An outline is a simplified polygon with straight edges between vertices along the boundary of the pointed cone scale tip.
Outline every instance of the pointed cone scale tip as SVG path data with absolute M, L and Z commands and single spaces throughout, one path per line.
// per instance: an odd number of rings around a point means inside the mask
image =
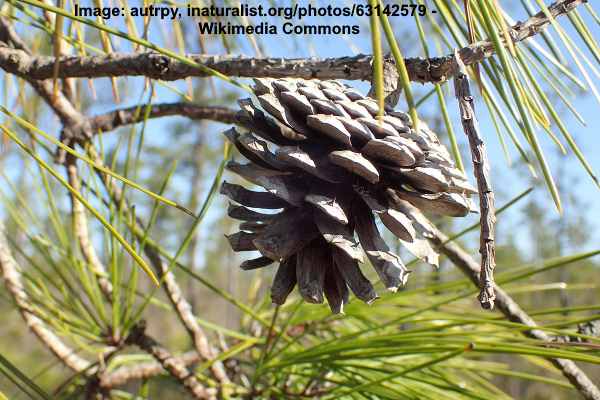
M 366 304 L 370 306 L 371 305 L 376 301 L 381 298 L 380 297 L 378 294 L 376 294 L 374 295 L 376 296 L 371 299 L 365 302 Z

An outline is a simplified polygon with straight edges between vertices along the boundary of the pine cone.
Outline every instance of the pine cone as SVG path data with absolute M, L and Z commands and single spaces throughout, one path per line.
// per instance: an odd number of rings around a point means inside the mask
M 271 290 L 272 302 L 282 305 L 297 284 L 301 295 L 307 302 L 322 303 L 325 296 L 333 313 L 340 313 L 348 301 L 349 289 L 361 300 L 370 303 L 378 297 L 371 282 L 363 274 L 358 266 L 364 259 L 355 237 L 386 288 L 393 292 L 406 283 L 409 272 L 398 256 L 391 252 L 379 232 L 374 215 L 413 253 L 428 262 L 437 265 L 438 256 L 421 234 L 424 224 L 410 209 L 416 207 L 422 211 L 451 216 L 465 216 L 472 208 L 468 195 L 475 192 L 462 172 L 456 168 L 449 154 L 433 132 L 421 121 L 418 132 L 414 130 L 407 114 L 387 109 L 382 121 L 377 120 L 378 107 L 377 102 L 336 81 L 281 79 L 256 79 L 254 91 L 264 113 L 249 100 L 240 100 L 239 124 L 248 128 L 249 133 L 239 133 L 234 127 L 224 134 L 250 162 L 246 165 L 231 161 L 226 168 L 252 183 L 261 186 L 267 191 L 257 192 L 224 181 L 221 192 L 240 205 L 229 205 L 228 216 L 242 221 L 239 232 L 227 237 L 234 251 L 259 251 L 263 256 L 242 262 L 241 269 L 248 270 L 264 267 L 276 261 L 279 265 Z M 276 214 L 254 211 L 249 208 L 283 210 Z

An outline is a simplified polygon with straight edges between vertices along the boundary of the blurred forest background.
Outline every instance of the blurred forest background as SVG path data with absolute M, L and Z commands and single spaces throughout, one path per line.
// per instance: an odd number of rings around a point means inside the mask
M 175 116 L 147 120 L 96 136 L 93 143 L 107 166 L 122 176 L 203 216 L 200 224 L 182 212 L 118 181 L 137 217 L 154 222 L 147 234 L 182 265 L 172 269 L 202 328 L 223 357 L 226 368 L 245 376 L 233 387 L 262 387 L 262 391 L 248 392 L 257 398 L 287 398 L 294 390 L 307 396 L 334 386 L 340 398 L 516 398 L 539 399 L 576 397 L 576 391 L 549 361 L 551 357 L 573 358 L 594 383 L 600 384 L 600 340 L 580 330 L 581 347 L 576 339 L 549 348 L 521 335 L 526 326 L 508 322 L 500 312 L 480 310 L 475 288 L 445 256 L 438 271 L 417 261 L 405 290 L 392 294 L 377 286 L 382 298 L 369 307 L 352 299 L 344 316 L 332 316 L 327 305 L 304 305 L 296 294 L 274 319 L 268 291 L 274 271 L 272 267 L 246 272 L 237 267 L 244 258 L 232 252 L 224 235 L 236 231 L 227 214 L 228 200 L 214 190 L 222 179 L 235 183 L 237 178 L 222 170 L 226 124 Z M 494 57 L 486 60 L 481 72 L 491 88 L 495 77 L 508 94 L 506 99 L 496 95 L 497 110 L 477 92 L 477 109 L 492 164 L 492 177 L 498 206 L 511 204 L 497 216 L 497 258 L 499 283 L 529 315 L 553 335 L 577 337 L 578 325 L 597 319 L 600 311 L 599 257 L 593 257 L 600 248 L 600 205 L 598 188 L 552 122 L 553 140 L 536 121 L 537 133 L 563 202 L 560 216 L 538 168 L 536 180 L 510 139 L 510 129 L 526 144 L 521 128 L 511 115 L 515 100 L 508 92 L 503 69 Z M 91 237 L 115 287 L 120 287 L 122 303 L 112 308 L 104 302 L 73 238 L 69 192 L 5 133 L 0 156 L 0 213 L 14 257 L 19 261 L 33 304 L 53 330 L 88 360 L 98 362 L 104 345 L 96 340 L 118 324 L 124 329 L 147 299 L 143 314 L 149 334 L 176 355 L 190 350 L 190 339 L 162 290 L 154 290 L 152 282 L 97 220 L 88 214 Z M 577 66 L 579 62 L 595 82 L 599 67 L 597 39 L 600 33 L 597 5 L 592 2 L 577 8 L 577 16 L 558 19 L 576 52 L 576 64 L 560 33 L 550 27 L 534 39 L 543 52 L 529 43 L 519 44 L 546 95 L 595 172 L 600 167 L 598 102 Z M 168 21 L 118 18 L 97 21 L 180 54 L 192 53 L 245 55 L 251 57 L 338 57 L 372 53 L 370 21 L 366 18 L 336 18 L 335 23 L 360 24 L 360 36 L 199 36 L 194 18 Z M 217 77 L 184 79 L 170 82 L 130 76 L 121 78 L 77 79 L 61 86 L 73 85 L 72 101 L 85 116 L 148 103 L 192 102 L 198 105 L 237 108 L 236 100 L 249 96 L 243 90 Z M 0 355 L 54 398 L 67 394 L 83 397 L 85 381 L 61 364 L 28 329 L 4 286 L 0 291 Z M 462 1 L 426 1 L 427 8 L 440 11 L 420 19 L 425 37 L 420 37 L 416 17 L 389 18 L 404 57 L 422 57 L 429 56 L 446 54 L 469 43 Z M 1 123 L 62 176 L 66 175 L 62 166 L 52 163 L 55 144 L 23 128 L 14 114 L 58 139 L 62 123 L 25 80 L 7 73 L 0 78 Z M 437 93 L 432 83 L 411 85 L 420 118 L 428 123 L 450 149 L 449 128 L 456 135 L 467 174 L 474 183 L 468 145 L 462 130 L 451 82 L 440 85 Z M 1 1 L 0 13 L 36 54 L 52 56 L 56 50 L 56 16 L 48 6 L 54 2 Z M 144 46 L 66 17 L 62 19 L 62 54 L 95 54 L 144 51 Z M 81 193 L 140 253 L 144 243 L 128 229 L 130 214 L 118 212 L 93 169 L 80 160 Z M 183 398 L 187 395 L 173 377 L 163 374 L 151 379 L 130 381 L 112 394 L 116 398 Z M 432 219 L 449 236 L 471 227 L 455 241 L 478 260 L 478 214 L 459 219 Z M 511 25 L 540 10 L 538 1 L 501 1 L 506 21 Z M 125 350 L 109 362 L 109 370 L 151 360 L 149 356 Z M 0 391 L 12 400 L 29 398 L 9 377 L 10 369 L 3 363 L 8 375 L 0 374 Z M 198 362 L 194 370 L 210 388 L 210 363 Z M 476 40 L 488 38 L 482 15 L 475 12 Z M 369 91 L 370 82 L 349 81 L 363 93 Z M 305 24 L 331 24 L 327 18 L 307 18 Z M 390 376 L 403 368 L 417 365 L 415 372 Z M 106 5 L 127 6 L 126 0 L 105 0 Z M 65 281 L 75 285 L 77 295 L 64 290 Z M 514 62 L 519 78 L 528 83 L 518 62 Z M 273 330 L 278 333 L 272 343 L 263 339 Z M 360 341 L 351 334 L 372 330 Z M 344 353 L 343 343 L 354 346 L 355 352 Z M 460 352 L 469 343 L 476 343 L 474 351 Z M 534 161 L 537 155 L 526 146 L 524 152 Z M 446 108 L 451 126 L 447 126 L 441 104 Z M 72 10 L 72 1 L 60 2 L 66 10 Z M 409 108 L 402 96 L 397 109 Z M 347 392 L 362 386 L 357 397 Z M 270 18 L 268 22 L 281 25 L 282 19 Z M 406 263 L 412 257 L 400 250 Z M 390 44 L 382 39 L 384 53 Z M 234 160 L 244 159 L 233 151 Z

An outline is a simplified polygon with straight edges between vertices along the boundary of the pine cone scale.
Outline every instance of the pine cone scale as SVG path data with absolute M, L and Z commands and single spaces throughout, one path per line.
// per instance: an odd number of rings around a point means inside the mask
M 296 253 L 314 239 L 319 233 L 306 211 L 292 208 L 277 215 L 265 229 L 261 231 L 253 241 L 253 243 L 262 254 L 274 260 L 279 261 L 288 257 Z
M 376 292 L 372 284 L 364 275 L 360 269 L 357 261 L 349 257 L 343 252 L 337 248 L 333 248 L 332 252 L 335 264 L 340 275 L 352 291 L 356 297 L 368 304 L 370 304 L 379 297 Z
M 296 274 L 299 291 L 304 300 L 310 303 L 318 304 L 324 302 L 324 281 L 327 270 L 331 267 L 331 259 L 329 256 L 327 245 L 318 239 L 312 241 L 297 254 Z
M 350 172 L 363 178 L 371 183 L 377 183 L 379 180 L 379 172 L 373 163 L 359 153 L 354 152 L 350 150 L 340 150 L 338 151 L 332 151 L 329 155 L 329 160 L 334 164 Z
M 255 192 L 238 185 L 229 183 L 225 181 L 221 186 L 220 193 L 226 196 L 236 202 L 247 207 L 250 207 L 266 209 L 278 209 L 286 207 L 289 204 L 268 192 Z
M 240 266 L 241 269 L 246 271 L 265 267 L 275 262 L 271 259 L 267 257 L 262 256 L 257 258 L 244 261 Z
M 275 275 L 271 289 L 271 296 L 272 302 L 279 305 L 284 304 L 288 296 L 293 290 L 297 283 L 296 270 L 296 255 L 292 255 L 292 256 L 282 261 L 279 266 Z

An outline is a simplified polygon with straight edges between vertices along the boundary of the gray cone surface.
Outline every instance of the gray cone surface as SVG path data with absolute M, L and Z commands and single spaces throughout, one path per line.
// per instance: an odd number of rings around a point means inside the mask
M 235 127 L 225 132 L 226 137 L 248 161 L 244 164 L 231 161 L 226 169 L 263 190 L 252 190 L 236 184 L 224 182 L 220 192 L 237 204 L 229 206 L 228 216 L 241 221 L 239 231 L 227 237 L 234 251 L 259 251 L 258 257 L 244 261 L 240 268 L 250 270 L 278 263 L 271 291 L 272 302 L 282 305 L 297 285 L 303 300 L 312 303 L 328 302 L 333 313 L 342 313 L 351 293 L 368 304 L 379 298 L 372 284 L 358 265 L 368 260 L 384 287 L 393 292 L 406 283 L 409 273 L 401 259 L 389 249 L 379 229 L 377 220 L 414 254 L 426 262 L 437 264 L 438 254 L 421 235 L 422 228 L 414 213 L 405 211 L 416 208 L 426 213 L 459 217 L 474 211 L 469 196 L 476 192 L 434 133 L 422 121 L 416 131 L 408 115 L 399 111 L 385 110 L 382 120 L 377 119 L 379 109 L 376 101 L 337 81 L 255 78 L 255 90 L 259 103 L 255 104 L 249 99 L 240 100 L 239 124 L 249 131 L 241 134 Z

